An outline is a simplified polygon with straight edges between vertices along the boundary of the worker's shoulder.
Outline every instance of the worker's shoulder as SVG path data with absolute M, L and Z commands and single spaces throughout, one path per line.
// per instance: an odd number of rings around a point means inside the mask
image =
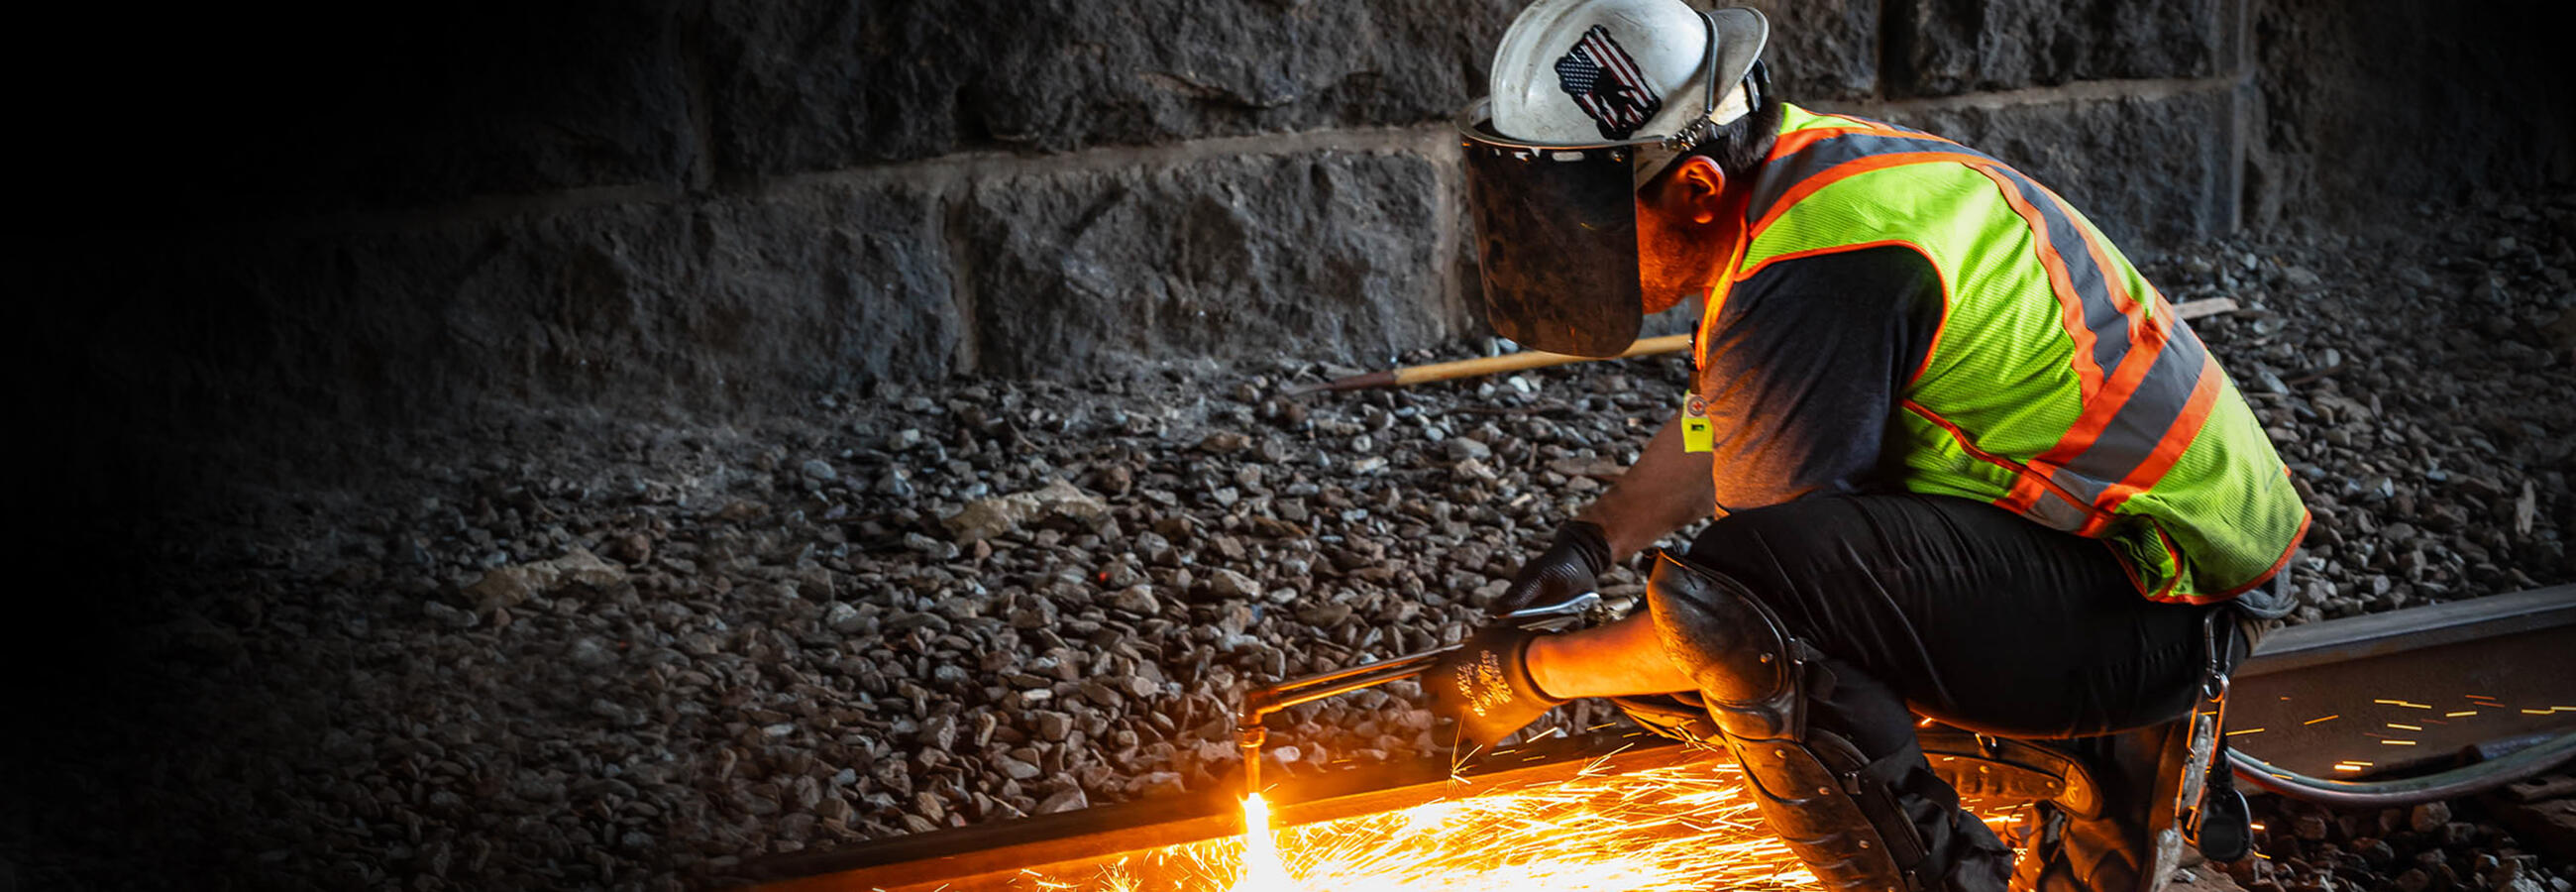
M 1985 222 L 2017 219 L 2010 204 L 1991 177 L 1959 163 L 1913 163 L 1885 166 L 1814 183 L 1810 187 L 1783 189 L 1782 202 L 1747 214 L 1756 227 L 1755 247 L 1787 252 L 1811 250 L 1828 244 L 1946 240 L 1973 235 Z
M 1947 151 L 1982 157 L 1985 152 L 1945 134 L 1896 122 L 1849 113 L 1815 110 L 1790 102 L 1783 102 L 1779 130 L 1789 153 L 1811 149 L 1823 149 L 1825 140 L 1846 140 L 1845 145 L 1864 152 L 1898 150 Z
M 1866 183 L 1884 183 L 1895 180 L 1953 181 L 1965 188 L 1990 179 L 1987 171 L 2024 176 L 1996 156 L 1942 134 L 1857 115 L 1816 111 L 1785 102 L 1779 133 L 1758 176 L 1770 188 L 1785 191 L 1802 184 L 1817 187 L 1857 180 Z

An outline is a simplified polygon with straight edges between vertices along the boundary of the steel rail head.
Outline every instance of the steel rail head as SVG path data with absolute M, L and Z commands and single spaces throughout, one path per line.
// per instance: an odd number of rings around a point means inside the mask
M 2263 638 L 2233 674 L 2238 681 L 2257 676 L 2348 662 L 2508 634 L 2576 625 L 2576 585 L 2557 585 L 2527 591 L 2485 596 L 2283 628 Z

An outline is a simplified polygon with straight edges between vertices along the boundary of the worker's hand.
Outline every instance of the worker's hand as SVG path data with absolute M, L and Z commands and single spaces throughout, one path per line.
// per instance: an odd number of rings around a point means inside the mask
M 1514 581 L 1488 608 L 1491 615 L 1499 617 L 1525 608 L 1558 604 L 1595 589 L 1597 576 L 1610 568 L 1611 549 L 1604 529 L 1599 524 L 1578 520 L 1568 522 L 1558 529 L 1549 548 L 1521 567 Z
M 1506 625 L 1493 623 L 1432 664 L 1420 678 L 1420 684 L 1430 696 L 1434 713 L 1454 721 L 1461 746 L 1487 747 L 1536 720 L 1547 711 L 1567 701 L 1548 696 L 1534 685 L 1525 663 L 1527 647 L 1538 634 Z

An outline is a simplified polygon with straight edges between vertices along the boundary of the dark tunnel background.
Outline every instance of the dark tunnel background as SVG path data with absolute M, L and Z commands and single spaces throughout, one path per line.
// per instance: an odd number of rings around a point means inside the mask
M 1278 0 L 738 4 L 642 2 L 52 9 L 20 31 L 16 84 L 24 280 L 17 334 L 14 589 L 7 602 L 11 721 L 0 834 L 22 840 L 67 812 L 96 825 L 77 837 L 99 847 L 131 833 L 137 869 L 216 864 L 217 853 L 152 845 L 153 807 L 127 780 L 192 741 L 137 665 L 139 631 L 189 593 L 183 569 L 142 560 L 170 512 L 221 512 L 237 486 L 364 482 L 383 447 L 505 406 L 686 423 L 744 419 L 880 383 L 1081 375 L 1170 360 L 1236 362 L 1277 351 L 1371 366 L 1398 352 L 1481 336 L 1444 121 L 1482 82 L 1486 55 L 1517 2 L 1302 3 Z M 2134 251 L 2245 231 L 2404 231 L 2419 208 L 2567 183 L 2576 173 L 2576 81 L 2548 4 L 1966 0 L 1774 2 L 1775 56 L 1789 98 L 1959 135 L 2055 182 Z

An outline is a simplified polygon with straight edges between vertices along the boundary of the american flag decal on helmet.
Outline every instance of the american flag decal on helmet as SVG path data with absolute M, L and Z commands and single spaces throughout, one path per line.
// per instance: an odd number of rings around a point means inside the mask
M 1562 89 L 1594 120 L 1604 139 L 1625 140 L 1661 110 L 1661 98 L 1647 82 L 1634 59 L 1599 24 L 1591 27 L 1571 50 L 1554 64 Z

